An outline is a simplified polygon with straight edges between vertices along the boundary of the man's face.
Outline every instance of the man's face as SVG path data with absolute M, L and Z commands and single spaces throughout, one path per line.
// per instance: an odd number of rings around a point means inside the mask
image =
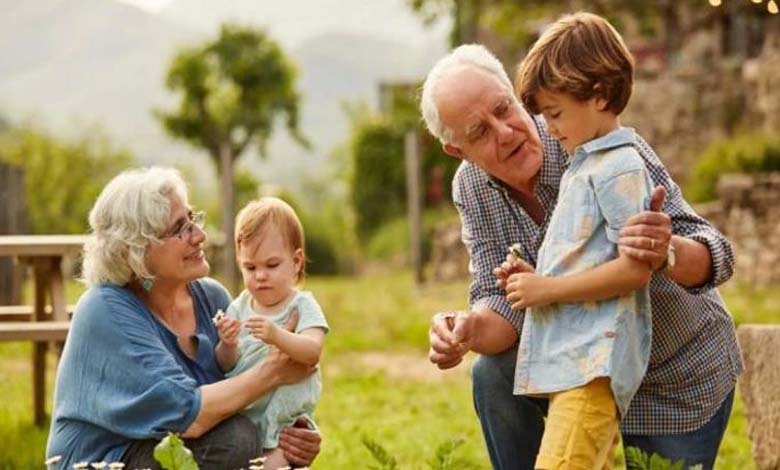
M 445 126 L 452 131 L 452 142 L 444 146 L 444 152 L 471 162 L 516 190 L 531 190 L 542 164 L 542 144 L 535 125 L 528 113 L 520 106 L 510 90 L 506 89 L 496 77 L 479 69 L 465 66 L 454 70 L 440 82 L 436 94 L 440 119 Z

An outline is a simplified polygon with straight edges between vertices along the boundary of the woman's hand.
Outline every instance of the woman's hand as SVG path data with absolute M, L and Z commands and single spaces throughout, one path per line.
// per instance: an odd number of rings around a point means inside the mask
M 306 425 L 305 418 L 300 418 L 293 426 L 282 429 L 279 442 L 279 447 L 283 450 L 285 458 L 292 464 L 298 466 L 307 466 L 311 464 L 320 451 L 321 437 L 318 431 L 310 430 Z
M 216 326 L 220 340 L 226 347 L 233 348 L 237 347 L 240 329 L 240 323 L 238 320 L 231 318 L 223 317 L 218 320 Z

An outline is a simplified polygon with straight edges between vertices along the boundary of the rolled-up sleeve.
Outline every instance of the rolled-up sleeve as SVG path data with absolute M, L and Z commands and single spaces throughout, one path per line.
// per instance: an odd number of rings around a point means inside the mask
M 462 202 L 463 189 L 456 183 L 453 189 L 453 199 L 460 216 L 462 226 L 461 237 L 470 257 L 469 270 L 472 276 L 472 280 L 469 290 L 469 304 L 472 310 L 491 309 L 509 321 L 519 334 L 522 329 L 523 316 L 524 310 L 512 310 L 511 305 L 506 298 L 506 293 L 497 287 L 493 270 L 505 260 L 507 247 L 498 240 L 494 240 L 484 234 L 484 225 L 485 221 L 470 211 L 468 206 Z
M 726 237 L 706 220 L 697 214 L 689 204 L 683 198 L 679 187 L 669 178 L 667 186 L 668 195 L 663 209 L 672 218 L 672 230 L 674 234 L 699 242 L 707 246 L 709 250 L 712 262 L 710 279 L 702 285 L 693 287 L 685 287 L 690 294 L 699 294 L 708 290 L 714 288 L 730 279 L 734 271 L 735 258 L 733 247 Z

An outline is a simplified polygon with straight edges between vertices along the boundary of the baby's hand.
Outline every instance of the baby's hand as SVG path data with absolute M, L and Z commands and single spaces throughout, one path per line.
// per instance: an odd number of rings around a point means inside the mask
M 220 340 L 226 346 L 231 347 L 235 347 L 238 345 L 238 341 L 240 329 L 240 322 L 236 319 L 226 317 L 224 314 L 220 315 L 221 309 L 214 318 Z
M 263 341 L 269 344 L 275 344 L 279 331 L 279 327 L 268 317 L 263 315 L 255 314 L 249 317 L 245 322 L 245 326 L 255 338 Z

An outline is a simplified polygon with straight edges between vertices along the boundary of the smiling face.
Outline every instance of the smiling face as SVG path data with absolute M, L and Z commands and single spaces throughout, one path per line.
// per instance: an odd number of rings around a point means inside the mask
M 440 82 L 436 91 L 436 101 L 441 121 L 452 133 L 452 142 L 444 145 L 444 151 L 453 156 L 464 159 L 475 164 L 491 175 L 517 190 L 531 190 L 542 163 L 542 143 L 535 125 L 528 113 L 522 108 L 509 90 L 494 76 L 480 69 L 465 66 L 454 70 Z
M 254 300 L 254 308 L 261 313 L 279 306 L 291 295 L 296 284 L 303 265 L 303 251 L 299 249 L 293 249 L 277 227 L 269 225 L 251 239 L 244 242 L 239 247 L 237 256 L 245 287 L 250 293 Z
M 155 276 L 155 283 L 167 283 L 172 284 L 185 283 L 209 275 L 209 265 L 205 258 L 203 249 L 206 239 L 205 231 L 196 225 L 192 225 L 182 233 L 181 239 L 176 235 L 184 225 L 189 224 L 193 212 L 186 199 L 173 192 L 169 197 L 170 201 L 170 213 L 167 228 L 161 237 L 162 243 L 151 243 L 146 251 L 146 264 L 151 274 Z
M 535 94 L 535 99 L 547 123 L 549 133 L 560 142 L 569 155 L 573 155 L 577 147 L 589 141 L 607 134 L 618 126 L 617 117 L 611 111 L 605 110 L 607 103 L 603 98 L 596 97 L 585 100 L 578 100 L 567 93 L 553 92 L 543 89 Z

